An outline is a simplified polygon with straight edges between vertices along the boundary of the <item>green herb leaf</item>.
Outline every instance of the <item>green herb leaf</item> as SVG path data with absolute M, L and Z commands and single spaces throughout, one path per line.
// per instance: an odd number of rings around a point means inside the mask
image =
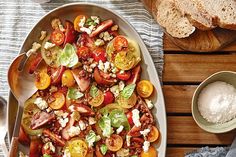
M 96 23 L 94 22 L 95 21 L 90 18 L 88 18 L 85 23 L 86 26 L 89 26 L 94 25 L 95 27 Z
M 51 157 L 51 155 L 45 154 L 44 153 L 43 157 Z
M 69 88 L 67 93 L 67 97 L 71 99 L 75 99 L 73 100 L 78 99 L 84 96 L 85 95 L 78 90 L 79 89 L 73 88 Z
M 102 155 L 105 155 L 108 149 L 106 145 L 104 144 L 103 143 L 100 147 L 100 148 Z
M 94 131 L 92 130 L 90 130 L 89 134 L 85 136 L 87 137 L 85 138 L 87 143 L 88 143 L 89 147 L 93 146 L 93 144 L 96 140 L 97 137 Z
M 123 110 L 121 109 L 115 109 L 111 111 L 109 115 L 109 117 L 111 120 L 111 124 L 112 126 L 117 128 L 121 126 L 122 125 L 124 126 L 126 130 L 129 130 L 130 126 L 129 125 L 128 120 Z
M 59 61 L 61 65 L 69 67 L 72 67 L 78 63 L 78 56 L 77 56 L 75 48 L 71 44 L 67 43 L 64 48 L 61 54 L 60 53 Z
M 122 90 L 120 94 L 121 94 L 121 96 L 127 99 L 129 99 L 133 93 L 135 89 L 136 85 L 135 84 L 132 84 L 128 85 Z
M 103 116 L 98 122 L 99 126 L 103 132 L 103 136 L 106 137 L 110 137 L 110 136 L 112 133 L 111 121 L 109 117 L 105 116 Z
M 90 89 L 90 94 L 94 99 L 98 94 L 98 88 L 96 86 L 92 85 Z

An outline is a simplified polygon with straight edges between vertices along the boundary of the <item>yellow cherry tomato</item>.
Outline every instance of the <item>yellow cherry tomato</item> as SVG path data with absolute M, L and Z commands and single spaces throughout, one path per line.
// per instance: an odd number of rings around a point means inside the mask
M 153 92 L 153 86 L 151 82 L 147 80 L 143 80 L 139 82 L 138 83 L 136 89 L 137 89 L 137 93 L 142 97 L 144 98 L 148 98 Z
M 154 126 L 152 126 L 151 130 L 147 137 L 148 141 L 150 142 L 154 142 L 159 139 L 160 133 L 158 129 Z
M 62 76 L 62 85 L 65 86 L 70 87 L 74 86 L 75 82 L 75 80 L 71 71 L 72 70 L 67 69 L 69 70 L 65 70 Z
M 118 96 L 117 101 L 116 99 L 117 102 L 122 108 L 127 109 L 131 108 L 135 105 L 137 101 L 137 97 L 135 93 L 133 93 L 130 97 L 129 99 L 128 97 L 128 99 L 121 96 Z
M 66 101 L 64 94 L 60 92 L 57 92 L 53 94 L 53 96 L 55 99 L 56 100 L 49 104 L 49 105 L 51 108 L 56 110 L 62 108 L 64 105 Z
M 98 106 L 102 105 L 102 104 L 104 100 L 104 95 L 102 91 L 100 90 L 98 90 L 97 96 L 91 99 L 91 101 L 90 99 L 88 103 L 92 106 L 94 107 L 98 107 Z
M 37 89 L 38 88 L 39 90 L 43 90 L 47 88 L 48 88 L 51 82 L 50 76 L 45 72 L 38 72 L 40 73 L 36 75 L 35 85 Z
M 122 148 L 123 142 L 123 140 L 121 136 L 114 134 L 112 134 L 111 137 L 107 138 L 105 142 L 108 149 L 111 151 L 115 152 Z
M 150 146 L 148 151 L 146 152 L 142 151 L 141 153 L 141 157 L 158 157 L 156 149 L 152 146 Z
M 128 70 L 132 69 L 135 63 L 135 58 L 133 54 L 128 51 L 120 51 L 115 57 L 114 63 L 117 68 L 124 70 Z
M 79 22 L 80 24 L 81 20 L 84 20 L 84 24 L 86 21 L 86 16 L 84 15 L 79 15 L 75 18 L 74 23 L 74 29 L 79 32 L 81 32 L 80 28 L 82 27 L 80 25 L 79 27 Z
M 88 151 L 88 147 L 85 141 L 81 140 L 82 139 L 74 138 L 76 139 L 71 139 L 71 140 L 67 142 L 65 150 L 66 149 L 68 149 L 70 153 L 71 157 L 85 157 Z

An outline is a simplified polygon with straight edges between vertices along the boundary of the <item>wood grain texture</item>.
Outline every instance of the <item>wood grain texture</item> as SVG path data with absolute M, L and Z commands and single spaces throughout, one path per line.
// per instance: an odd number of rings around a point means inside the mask
M 163 86 L 163 90 L 165 101 L 166 109 L 167 113 L 173 113 L 171 114 L 179 113 L 177 114 L 184 113 L 191 113 L 191 106 L 192 96 L 196 88 L 196 86 L 194 85 L 165 85 Z
M 194 150 L 199 149 L 196 147 L 168 147 L 167 150 L 166 157 L 183 157 L 183 155 Z
M 228 54 L 224 55 L 218 54 L 211 55 L 211 54 L 206 55 L 200 54 L 184 54 L 180 55 L 176 54 L 166 54 L 164 57 L 165 63 L 163 75 L 163 81 L 166 82 L 200 82 L 202 81 L 209 76 L 214 73 L 223 70 L 227 70 L 236 71 L 236 54 Z
M 195 144 L 210 145 L 208 144 L 221 145 L 228 145 L 232 143 L 233 139 L 235 136 L 236 130 L 227 133 L 221 134 L 214 134 L 206 132 L 197 126 L 195 122 L 191 116 L 168 116 L 167 120 L 168 128 L 168 144 L 183 144 L 188 145 Z

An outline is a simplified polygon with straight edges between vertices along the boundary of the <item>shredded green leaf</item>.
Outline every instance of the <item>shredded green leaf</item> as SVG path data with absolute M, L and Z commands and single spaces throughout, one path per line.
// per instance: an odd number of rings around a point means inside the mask
M 102 155 L 105 155 L 108 149 L 106 145 L 104 144 L 103 143 L 100 147 L 100 148 Z
M 127 99 L 129 99 L 133 93 L 135 89 L 136 85 L 137 84 L 132 84 L 128 85 L 122 90 L 120 94 L 121 94 L 121 96 Z
M 86 26 L 92 26 L 90 25 L 96 26 L 96 22 L 90 18 L 88 18 L 85 23 Z
M 44 153 L 43 157 L 51 157 L 51 155 L 45 154 Z
M 71 99 L 75 99 L 73 100 L 78 99 L 84 96 L 84 94 L 80 92 L 77 88 L 69 88 L 67 93 L 67 97 Z
M 77 64 L 79 60 L 78 61 L 78 56 L 77 56 L 75 48 L 71 44 L 67 43 L 64 48 L 62 52 L 59 57 L 59 61 L 61 65 L 68 67 L 72 67 L 76 65 Z
M 111 120 L 111 124 L 112 126 L 117 128 L 121 126 L 122 125 L 124 126 L 126 130 L 129 130 L 130 128 L 130 124 L 129 126 L 128 120 L 123 110 L 119 109 L 115 109 L 111 111 L 109 115 L 109 117 Z
M 87 137 L 85 138 L 87 143 L 88 143 L 89 147 L 93 146 L 93 144 L 96 140 L 97 137 L 94 131 L 92 130 L 90 130 L 89 134 L 85 136 Z
M 90 89 L 90 94 L 94 99 L 97 95 L 98 97 L 98 88 L 96 86 L 92 85 Z
M 111 119 L 109 118 L 110 117 L 104 116 L 98 121 L 99 126 L 102 130 L 103 132 L 103 136 L 106 137 L 110 137 L 111 133 L 112 135 Z

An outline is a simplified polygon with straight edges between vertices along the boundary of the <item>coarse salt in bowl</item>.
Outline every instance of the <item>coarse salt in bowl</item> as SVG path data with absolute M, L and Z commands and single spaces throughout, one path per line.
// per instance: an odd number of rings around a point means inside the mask
M 198 126 L 206 131 L 213 133 L 222 133 L 227 132 L 236 128 L 236 73 L 231 71 L 222 71 L 214 74 L 209 77 L 202 82 L 197 88 L 194 93 L 192 100 L 192 114 L 194 119 Z

